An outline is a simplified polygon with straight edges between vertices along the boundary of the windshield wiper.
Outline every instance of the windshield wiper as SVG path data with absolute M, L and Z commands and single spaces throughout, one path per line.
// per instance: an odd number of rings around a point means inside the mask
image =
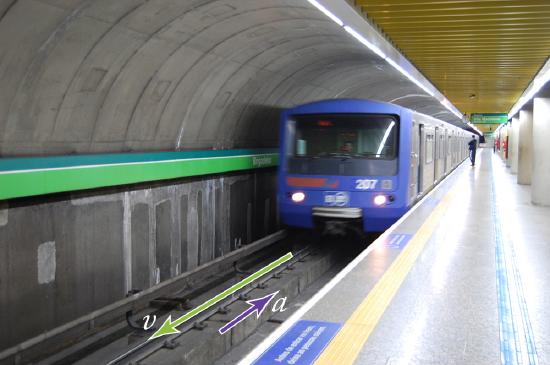
M 295 158 L 311 160 L 312 159 L 318 159 L 322 157 L 318 155 L 298 156 L 300 155 L 296 156 L 295 157 Z
M 312 160 L 313 159 L 327 158 L 340 159 L 343 161 L 350 159 L 354 157 L 361 157 L 361 155 L 357 154 L 351 155 L 353 154 L 332 153 L 323 153 L 315 155 L 299 156 L 295 156 L 296 158 Z
M 329 157 L 334 158 L 338 158 L 342 160 L 343 161 L 350 159 L 353 157 L 351 154 L 339 153 L 328 153 Z

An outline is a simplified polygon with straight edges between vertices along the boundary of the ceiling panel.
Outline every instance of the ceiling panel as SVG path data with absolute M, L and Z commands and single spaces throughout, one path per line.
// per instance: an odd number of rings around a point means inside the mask
M 440 89 L 455 106 L 465 113 L 488 112 L 508 112 L 550 54 L 550 0 L 514 0 L 486 1 L 452 0 L 426 1 L 388 0 L 383 1 L 355 0 L 356 5 L 367 17 L 385 33 L 393 44 L 429 79 Z

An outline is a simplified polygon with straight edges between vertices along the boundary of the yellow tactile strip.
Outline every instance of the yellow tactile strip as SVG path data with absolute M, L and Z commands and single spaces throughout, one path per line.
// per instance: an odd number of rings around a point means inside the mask
M 447 193 L 412 238 L 402 252 L 396 259 L 360 305 L 345 323 L 339 332 L 316 361 L 314 365 L 336 365 L 353 364 L 358 355 L 409 272 L 431 236 L 455 195 L 456 184 L 451 192 Z

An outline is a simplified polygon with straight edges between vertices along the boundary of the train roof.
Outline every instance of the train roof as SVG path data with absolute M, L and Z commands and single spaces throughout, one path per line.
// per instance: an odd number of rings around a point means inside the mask
M 353 112 L 361 113 L 362 112 L 396 114 L 400 116 L 403 110 L 411 110 L 392 103 L 363 99 L 328 99 L 300 105 L 287 109 L 288 114 L 315 113 L 322 113 L 327 112 L 334 113 L 339 111 L 348 113 Z
M 365 99 L 328 99 L 307 103 L 286 109 L 286 114 L 335 113 L 341 112 L 344 113 L 360 113 L 364 112 L 373 113 L 379 113 L 401 115 L 404 110 L 418 115 L 422 115 L 442 122 L 450 124 L 475 134 L 479 134 L 463 122 L 453 122 L 443 121 L 427 114 L 421 113 L 411 109 L 387 102 Z

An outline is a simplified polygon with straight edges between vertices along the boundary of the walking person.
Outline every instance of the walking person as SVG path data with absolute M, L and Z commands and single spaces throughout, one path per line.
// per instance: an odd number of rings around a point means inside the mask
M 469 155 L 471 162 L 471 166 L 473 166 L 475 165 L 475 161 L 477 145 L 477 141 L 474 134 L 473 136 L 472 134 L 472 138 L 470 142 L 468 143 L 469 147 Z

